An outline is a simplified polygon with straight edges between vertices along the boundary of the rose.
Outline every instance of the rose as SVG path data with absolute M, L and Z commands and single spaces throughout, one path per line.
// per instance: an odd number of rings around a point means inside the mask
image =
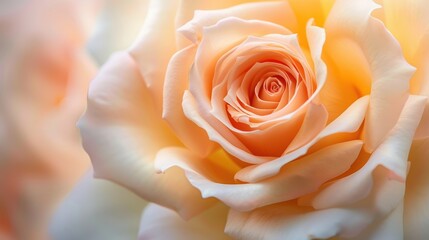
M 88 166 L 89 159 L 80 144 L 79 134 L 75 125 L 85 106 L 85 94 L 95 69 L 84 49 L 85 39 L 87 38 L 90 22 L 96 12 L 94 2 L 82 4 L 75 1 L 35 1 L 2 1 L 0 15 L 0 70 L 1 74 L 0 79 L 0 239 L 46 239 L 48 221 L 55 205 L 70 189 Z
M 274 239 L 287 237 L 297 239 L 339 237 L 365 239 L 377 238 L 384 239 L 402 238 L 404 225 L 406 239 L 428 235 L 423 225 L 426 220 L 407 214 L 421 208 L 415 193 L 428 186 L 409 173 L 414 184 L 405 187 L 408 155 L 413 136 L 422 115 L 427 98 L 409 94 L 408 82 L 426 82 L 422 76 L 418 76 L 404 58 L 400 46 L 395 38 L 381 22 L 370 15 L 377 5 L 370 1 L 358 2 L 341 0 L 327 5 L 314 1 L 298 1 L 247 4 L 225 9 L 227 3 L 193 5 L 186 1 L 181 7 L 171 3 L 152 2 L 140 39 L 129 51 L 113 56 L 92 84 L 89 95 L 89 107 L 80 124 L 86 148 L 94 165 L 96 176 L 112 180 L 129 188 L 145 199 L 175 209 L 182 217 L 189 218 L 211 206 L 219 200 L 230 208 L 226 226 L 226 233 L 238 238 Z M 169 211 L 151 204 L 143 215 L 140 236 L 144 238 L 152 236 L 167 237 L 180 229 L 169 226 L 172 232 L 155 232 L 164 222 L 151 223 L 156 213 L 162 214 L 156 219 L 173 217 Z M 419 140 L 414 146 L 410 155 L 411 169 L 413 164 L 423 165 L 426 140 Z M 290 97 L 288 105 L 281 100 L 287 92 L 296 90 L 299 101 Z M 390 2 L 385 2 L 379 16 L 387 22 Z M 416 135 L 424 139 L 427 122 L 423 120 Z M 200 11 L 188 22 L 194 9 L 219 8 L 215 11 Z M 424 62 L 418 59 L 414 63 L 418 71 L 425 71 Z M 183 224 L 182 234 L 186 234 L 186 224 L 176 219 L 168 224 Z M 160 119 L 161 111 L 172 129 L 170 131 Z M 166 174 L 153 175 L 153 165 Z M 179 29 L 176 46 L 174 29 Z M 200 198 L 200 191 L 204 197 L 215 197 L 205 200 Z M 416 29 L 421 37 L 424 30 Z M 201 232 L 188 233 L 191 237 Z M 277 141 L 280 137 L 285 138 L 284 142 Z M 173 26 L 176 17 L 178 27 Z M 424 94 L 413 90 L 413 94 Z M 183 169 L 186 176 L 176 167 Z

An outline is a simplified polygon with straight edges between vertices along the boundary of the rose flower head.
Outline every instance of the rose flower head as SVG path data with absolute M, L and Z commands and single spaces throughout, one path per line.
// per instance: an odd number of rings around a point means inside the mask
M 383 21 L 389 18 L 389 9 L 399 6 L 391 1 L 376 3 L 370 0 L 304 1 L 180 1 L 151 1 L 139 39 L 128 50 L 113 55 L 90 86 L 88 108 L 80 123 L 84 146 L 91 158 L 96 177 L 108 179 L 126 187 L 150 202 L 141 219 L 140 240 L 155 237 L 170 239 L 175 231 L 188 238 L 286 239 L 400 239 L 429 235 L 423 226 L 426 219 L 408 215 L 420 204 L 413 204 L 412 195 L 421 183 L 418 179 L 415 186 L 406 184 L 408 171 L 413 174 L 413 160 L 420 164 L 428 135 L 425 109 L 427 99 L 422 87 L 428 83 L 423 74 L 416 74 L 422 67 L 422 60 L 404 52 L 406 42 L 394 35 Z M 418 149 L 409 154 L 415 135 L 420 139 L 415 143 Z M 172 209 L 189 222 L 177 218 L 174 213 L 160 206 Z M 403 7 L 407 12 L 419 5 L 415 5 Z M 164 222 L 159 219 L 170 217 L 177 220 Z

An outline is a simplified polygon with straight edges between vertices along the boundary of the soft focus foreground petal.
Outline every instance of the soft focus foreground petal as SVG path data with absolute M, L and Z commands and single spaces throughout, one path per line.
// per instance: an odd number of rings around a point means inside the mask
M 67 193 L 71 187 L 59 179 L 47 177 L 41 177 L 34 173 L 21 173 L 13 169 L 8 168 L 7 170 L 13 170 L 12 174 L 5 171 L 1 171 L 0 194 L 0 221 L 3 220 L 3 224 L 0 224 L 0 233 L 3 233 L 11 239 L 29 239 L 42 240 L 47 238 L 47 229 L 53 212 L 58 203 Z
M 323 184 L 329 180 L 344 173 L 352 164 L 360 152 L 362 145 L 362 141 L 351 141 L 331 146 L 304 157 L 294 162 L 289 165 L 274 177 L 260 182 L 247 184 L 231 183 L 231 179 L 225 181 L 222 176 L 218 177 L 209 171 L 208 164 L 204 163 L 204 159 L 198 159 L 192 153 L 179 149 L 167 148 L 160 151 L 157 156 L 156 166 L 162 171 L 175 166 L 182 168 L 185 172 L 190 182 L 201 191 L 202 196 L 206 198 L 211 197 L 217 198 L 230 207 L 239 211 L 249 211 L 259 207 L 275 203 L 282 202 L 297 198 L 315 191 Z
M 136 38 L 142 25 L 144 22 L 149 0 L 130 0 L 126 1 L 104 0 L 100 16 L 98 17 L 95 29 L 87 45 L 87 48 L 91 55 L 101 64 L 105 62 L 112 53 L 126 48 L 131 45 Z
M 86 104 L 85 99 L 88 84 L 95 71 L 93 63 L 83 51 L 86 39 L 96 13 L 96 1 L 46 0 L 37 1 L 27 0 L 25 1 L 1 1 L 0 8 L 0 128 L 0 233 L 7 224 L 5 235 L 13 239 L 46 239 L 47 220 L 50 218 L 53 208 L 86 169 L 89 163 L 88 157 L 81 146 L 78 130 L 75 126 L 78 118 L 84 110 Z
M 207 207 L 208 202 L 201 199 L 199 192 L 190 185 L 183 174 L 177 171 L 164 174 L 157 174 L 153 166 L 153 159 L 160 148 L 172 145 L 180 145 L 177 140 L 170 132 L 153 105 L 150 93 L 146 87 L 133 59 L 126 53 L 118 53 L 111 58 L 93 81 L 90 87 L 87 112 L 80 121 L 79 125 L 81 129 L 84 147 L 90 156 L 94 167 L 95 176 L 111 180 L 132 190 L 145 199 L 175 209 L 184 217 L 189 217 Z
M 65 179 L 71 176 L 75 178 L 74 168 L 66 167 L 64 162 L 72 161 L 77 170 L 78 177 L 85 168 L 78 168 L 85 165 L 86 154 L 82 151 L 75 123 L 86 107 L 85 97 L 88 85 L 95 72 L 94 64 L 83 51 L 83 45 L 86 38 L 84 26 L 80 25 L 84 18 L 83 14 L 87 8 L 92 8 L 93 1 L 77 6 L 76 2 L 66 0 L 62 1 L 56 1 L 46 0 L 37 2 L 30 0 L 21 2 L 4 15 L 0 15 L 0 33 L 3 37 L 0 46 L 0 109 L 0 126 L 3 130 L 0 134 L 0 162 L 9 164 L 38 165 L 48 170 L 52 174 Z
M 235 177 L 237 179 L 246 182 L 257 182 L 265 178 L 271 177 L 278 173 L 283 166 L 292 161 L 306 154 L 310 147 L 317 143 L 320 140 L 328 136 L 338 133 L 346 133 L 355 132 L 359 129 L 363 122 L 368 105 L 369 98 L 366 96 L 357 100 L 341 115 L 321 131 L 312 141 L 292 152 L 288 153 L 281 157 L 259 165 L 255 165 L 244 168 L 238 172 Z
M 149 204 L 144 211 L 141 220 L 138 240 L 168 240 L 172 239 L 183 240 L 198 240 L 202 239 L 213 240 L 224 240 L 231 239 L 223 232 L 227 216 L 227 208 L 222 205 L 216 205 L 189 221 L 184 220 L 175 212 L 167 208 L 154 204 Z
M 408 95 L 409 89 L 409 80 L 414 72 L 414 68 L 406 62 L 402 54 L 402 51 L 398 43 L 381 22 L 370 15 L 377 5 L 370 0 L 359 1 L 341 0 L 336 2 L 326 22 L 326 28 L 328 40 L 331 39 L 331 44 L 337 40 L 347 39 L 357 44 L 364 55 L 371 73 L 372 80 L 371 91 L 371 98 L 366 123 L 366 127 L 365 136 L 366 140 L 365 148 L 371 152 L 379 145 L 388 132 L 395 124 Z
M 315 199 L 313 203 L 314 207 L 319 209 L 345 205 L 349 205 L 365 198 L 372 188 L 373 182 L 373 173 L 378 166 L 384 166 L 390 173 L 390 178 L 397 181 L 404 182 L 406 177 L 408 162 L 408 155 L 414 134 L 421 117 L 426 99 L 425 97 L 411 95 L 406 103 L 398 121 L 385 140 L 372 154 L 365 165 L 360 169 L 354 173 L 335 182 L 320 193 Z M 335 198 L 331 197 L 336 194 Z M 335 193 L 343 193 L 340 195 Z M 348 190 L 353 189 L 353 191 Z
M 425 239 L 429 234 L 428 221 L 429 223 L 429 208 L 428 204 L 429 200 L 429 177 L 428 173 L 429 169 L 429 138 L 418 140 L 414 142 L 411 149 L 409 158 L 410 162 L 410 170 L 407 179 L 407 185 L 405 198 L 404 215 L 405 239 Z
M 130 53 L 134 58 L 146 84 L 153 99 L 159 115 L 161 114 L 164 82 L 165 74 L 169 60 L 176 51 L 175 22 L 179 0 L 150 0 L 148 7 L 149 11 L 147 13 L 146 18 L 141 31 L 137 40 L 130 49 Z
M 225 231 L 234 238 L 250 240 L 257 239 L 292 239 L 297 240 L 326 239 L 331 238 L 336 236 L 340 239 L 349 239 L 363 234 L 372 223 L 387 216 L 397 208 L 401 204 L 405 188 L 404 183 L 389 179 L 388 173 L 384 168 L 379 168 L 374 175 L 374 186 L 370 195 L 363 201 L 351 206 L 339 206 L 332 208 L 317 210 L 310 207 L 300 207 L 294 202 L 288 202 L 260 208 L 250 212 L 242 212 L 231 210 L 228 219 Z M 338 192 L 330 197 L 334 198 L 339 195 Z M 354 191 L 354 189 L 348 189 L 348 191 Z
M 111 239 L 115 240 L 132 239 L 136 239 L 138 231 L 140 215 L 146 204 L 141 198 L 128 190 L 109 181 L 93 178 L 93 173 L 91 169 L 76 186 L 74 190 L 69 194 L 59 207 L 51 222 L 50 231 L 53 240 L 64 240 L 87 239 L 96 240 Z

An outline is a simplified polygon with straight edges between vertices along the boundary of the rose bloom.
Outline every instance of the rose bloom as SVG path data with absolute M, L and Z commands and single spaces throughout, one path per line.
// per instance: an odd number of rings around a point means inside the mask
M 378 239 L 424 239 L 429 237 L 428 221 L 429 177 L 425 173 L 428 168 L 429 126 L 428 94 L 429 8 L 422 0 L 404 1 L 339 0 L 335 1 L 297 0 L 267 2 L 233 1 L 150 1 L 140 36 L 129 49 L 113 55 L 90 85 L 87 110 L 79 123 L 85 148 L 93 164 L 95 177 L 110 180 L 131 190 L 136 196 L 115 185 L 97 187 L 89 174 L 62 205 L 52 223 L 51 234 L 57 239 L 125 239 L 138 233 L 139 239 Z M 139 229 L 127 224 L 135 220 L 139 197 L 151 202 L 142 213 Z
M 23 1 L 1 1 L 0 6 L 0 172 L 0 239 L 47 239 L 47 230 L 50 216 L 56 205 L 74 185 L 76 180 L 84 173 L 90 162 L 87 155 L 81 146 L 79 132 L 75 125 L 86 105 L 85 98 L 90 79 L 94 77 L 95 70 L 94 65 L 84 50 L 91 20 L 95 15 L 97 6 L 91 1 L 82 2 L 71 0 L 27 0 Z

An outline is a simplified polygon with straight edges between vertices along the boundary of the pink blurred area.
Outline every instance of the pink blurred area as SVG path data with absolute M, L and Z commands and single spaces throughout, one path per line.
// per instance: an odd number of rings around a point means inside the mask
M 84 49 L 101 2 L 86 0 L 2 0 L 0 4 L 0 239 L 48 239 L 47 232 L 49 219 L 56 206 L 90 165 L 89 159 L 82 147 L 76 123 L 86 106 L 86 94 L 89 82 L 97 71 L 95 65 Z

